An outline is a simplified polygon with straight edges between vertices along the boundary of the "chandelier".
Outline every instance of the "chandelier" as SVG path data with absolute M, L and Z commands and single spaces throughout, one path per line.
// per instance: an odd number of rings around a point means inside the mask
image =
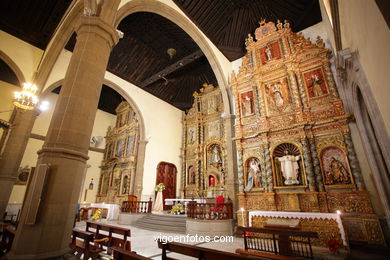
M 17 107 L 27 110 L 31 110 L 35 108 L 38 104 L 38 98 L 35 94 L 38 89 L 35 84 L 27 83 L 23 83 L 23 88 L 21 92 L 15 92 L 14 95 L 13 104 Z

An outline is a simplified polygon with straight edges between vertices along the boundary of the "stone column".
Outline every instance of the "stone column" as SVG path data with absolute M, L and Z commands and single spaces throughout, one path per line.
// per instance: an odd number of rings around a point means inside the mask
M 102 2 L 100 17 L 90 16 L 81 18 L 76 30 L 77 34 L 77 40 L 49 128 L 44 145 L 38 153 L 38 160 L 37 165 L 49 165 L 50 169 L 42 195 L 36 223 L 32 225 L 25 224 L 29 208 L 25 206 L 22 211 L 20 220 L 11 252 L 9 254 L 9 259 L 42 259 L 58 257 L 69 251 L 69 243 L 84 170 L 88 156 L 89 139 L 92 131 L 100 93 L 107 64 L 111 49 L 118 42 L 118 34 L 112 26 L 115 13 L 119 4 L 119 0 Z M 33 190 L 29 190 L 27 198 L 32 197 Z M 33 178 L 37 177 L 36 173 Z
M 233 207 L 233 211 L 237 210 L 238 200 L 236 195 L 238 192 L 239 187 L 238 182 L 238 174 L 236 170 L 237 168 L 236 148 L 233 141 L 234 133 L 234 127 L 235 115 L 229 114 L 224 116 L 225 125 L 224 123 L 225 128 L 225 132 L 227 155 L 227 174 L 226 185 L 225 183 L 227 189 L 228 195 L 234 202 Z
M 15 182 L 17 177 L 18 169 L 22 160 L 27 143 L 36 118 L 39 114 L 37 110 L 25 110 L 17 108 L 13 122 L 11 122 L 10 134 L 6 143 L 5 148 L 0 160 L 0 216 L 3 216 L 7 205 Z
M 138 197 L 137 198 L 138 200 L 142 200 L 143 177 L 144 169 L 145 154 L 146 146 L 149 140 L 139 140 L 138 143 L 137 163 L 136 167 L 134 185 L 133 190 L 133 194 Z

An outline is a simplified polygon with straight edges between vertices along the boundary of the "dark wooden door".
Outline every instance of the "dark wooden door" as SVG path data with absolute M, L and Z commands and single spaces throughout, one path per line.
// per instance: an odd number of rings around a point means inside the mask
M 175 165 L 170 163 L 164 162 L 160 162 L 158 165 L 157 170 L 156 185 L 160 183 L 164 183 L 165 187 L 165 189 L 163 192 L 163 198 L 164 200 L 168 198 L 176 198 L 176 180 L 177 170 Z M 172 207 L 170 206 L 165 206 L 165 202 L 164 204 L 164 210 L 168 210 Z

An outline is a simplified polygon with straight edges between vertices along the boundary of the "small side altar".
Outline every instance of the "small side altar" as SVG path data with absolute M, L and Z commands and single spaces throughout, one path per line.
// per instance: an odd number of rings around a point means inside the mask
M 94 208 L 107 209 L 108 209 L 107 218 L 105 219 L 110 220 L 118 220 L 119 215 L 120 211 L 120 209 L 119 205 L 115 204 L 97 203 L 91 203 L 90 207 Z

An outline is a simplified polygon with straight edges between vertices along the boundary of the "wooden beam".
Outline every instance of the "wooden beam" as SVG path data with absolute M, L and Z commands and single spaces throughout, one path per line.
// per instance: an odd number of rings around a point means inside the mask
M 187 65 L 204 56 L 203 51 L 199 50 L 187 56 L 186 56 L 178 61 L 162 70 L 148 78 L 142 82 L 140 83 L 140 87 L 143 88 L 161 79 L 165 79 L 162 77 L 164 77 L 180 69 Z

